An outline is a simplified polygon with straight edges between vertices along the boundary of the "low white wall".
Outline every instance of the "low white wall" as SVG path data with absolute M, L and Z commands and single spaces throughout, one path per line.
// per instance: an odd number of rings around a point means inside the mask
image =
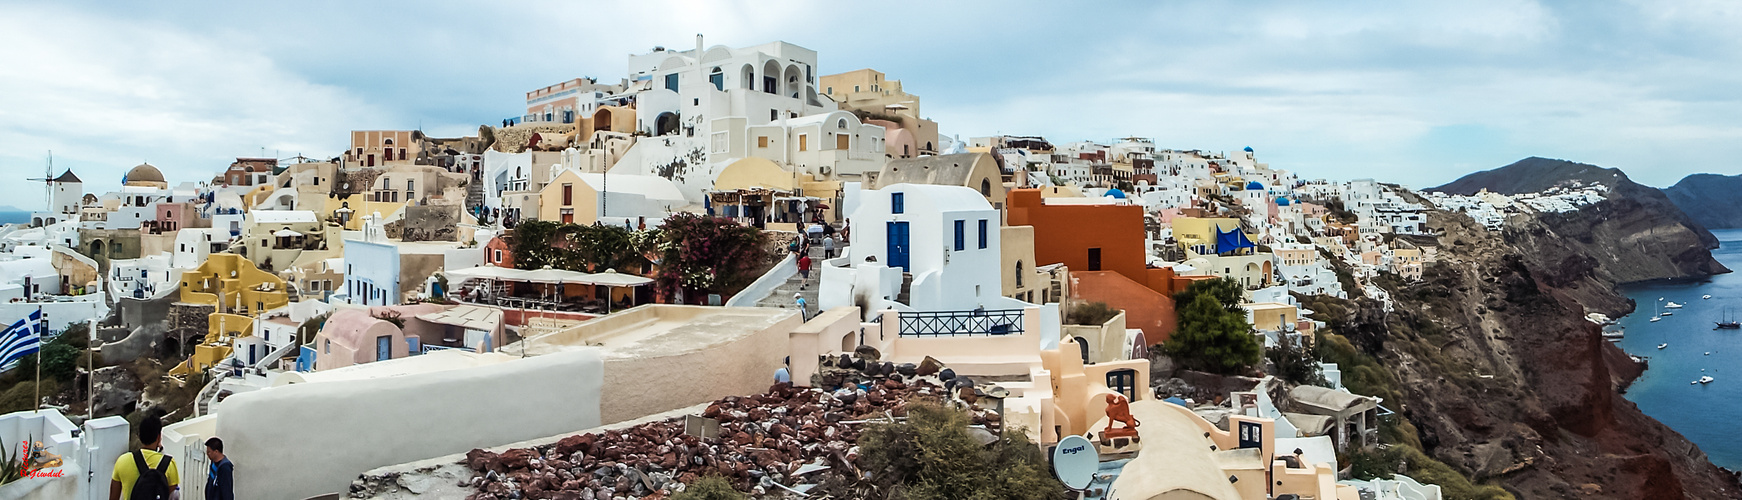
M 793 276 L 797 274 L 796 255 L 789 252 L 785 258 L 743 290 L 726 301 L 724 305 L 728 307 L 755 307 L 759 301 L 771 294 L 778 287 L 786 282 Z
M 370 469 L 599 426 L 603 364 L 594 350 L 578 350 L 459 370 L 340 382 L 296 384 L 235 395 L 224 402 L 215 433 L 225 440 L 227 451 L 234 462 L 238 498 L 304 498 L 321 494 L 347 491 L 351 481 Z

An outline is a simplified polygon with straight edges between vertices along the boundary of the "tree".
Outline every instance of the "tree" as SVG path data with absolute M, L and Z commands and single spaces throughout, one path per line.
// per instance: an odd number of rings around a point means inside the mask
M 1303 341 L 1294 341 L 1285 336 L 1277 346 L 1265 348 L 1265 357 L 1275 365 L 1277 376 L 1291 383 L 1309 385 L 1326 385 L 1327 381 L 1323 376 L 1318 359 L 1318 345 L 1314 343 L 1310 345 Z
M 759 230 L 739 224 L 732 219 L 686 213 L 679 213 L 667 218 L 660 228 L 658 247 L 662 255 L 658 286 L 670 292 L 682 289 L 726 295 L 743 289 L 757 278 L 757 273 L 770 258 L 765 235 Z
M 1229 311 L 1211 294 L 1191 294 L 1189 289 L 1183 296 L 1190 298 L 1183 307 L 1177 308 L 1178 328 L 1162 346 L 1167 354 L 1188 368 L 1224 374 L 1237 373 L 1241 368 L 1258 363 L 1264 354 L 1262 348 L 1243 314 Z
M 903 423 L 872 425 L 860 437 L 860 469 L 866 472 L 870 491 L 850 496 L 863 498 L 952 499 L 1023 499 L 1040 500 L 1065 498 L 1065 489 L 1049 472 L 1046 459 L 1035 445 L 1020 430 L 1010 430 L 989 445 L 981 445 L 969 431 L 970 418 L 963 411 L 932 404 L 913 404 L 908 407 L 908 420 Z
M 1233 312 L 1244 314 L 1240 305 L 1244 299 L 1244 289 L 1238 281 L 1226 277 L 1207 280 L 1194 280 L 1187 289 L 1176 294 L 1173 298 L 1177 304 L 1183 304 L 1190 303 L 1197 295 L 1207 295 L 1217 300 L 1223 310 Z

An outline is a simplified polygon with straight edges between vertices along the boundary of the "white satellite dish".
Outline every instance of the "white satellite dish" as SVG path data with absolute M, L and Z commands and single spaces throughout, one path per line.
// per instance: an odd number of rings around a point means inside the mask
M 1099 467 L 1098 451 L 1088 439 L 1077 435 L 1070 435 L 1061 439 L 1052 452 L 1052 465 L 1056 476 L 1066 487 L 1076 491 L 1086 489 L 1091 483 Z

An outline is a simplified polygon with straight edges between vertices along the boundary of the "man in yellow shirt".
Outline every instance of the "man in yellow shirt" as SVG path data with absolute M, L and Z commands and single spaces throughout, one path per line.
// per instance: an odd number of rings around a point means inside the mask
M 161 471 L 165 479 L 164 499 L 177 489 L 179 484 L 179 475 L 176 465 L 171 457 L 161 452 L 161 433 L 163 426 L 160 416 L 154 411 L 144 416 L 138 429 L 138 436 L 142 446 L 141 450 L 124 454 L 118 458 L 114 468 L 109 496 L 109 500 L 131 500 L 136 485 L 141 483 L 141 471 L 137 463 L 141 457 L 149 470 L 144 472 L 154 475 Z M 150 477 L 145 483 L 149 485 L 156 481 L 157 477 Z M 165 461 L 169 462 L 167 467 L 163 467 Z

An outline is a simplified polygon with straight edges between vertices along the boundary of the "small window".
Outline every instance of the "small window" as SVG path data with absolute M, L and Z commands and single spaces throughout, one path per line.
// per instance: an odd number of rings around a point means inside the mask
M 900 214 L 904 213 L 904 193 L 898 192 L 891 194 L 891 214 Z
M 573 205 L 572 196 L 573 187 L 572 184 L 562 184 L 562 205 Z
M 983 196 L 990 198 L 991 185 L 989 179 L 982 179 L 980 190 Z
M 957 251 L 965 250 L 965 220 L 954 220 L 954 249 Z
M 833 94 L 833 91 L 832 86 L 826 88 L 826 94 L 831 95 Z
M 769 144 L 769 138 L 766 136 L 758 136 L 758 148 L 767 148 Z
M 808 151 L 808 134 L 801 134 L 799 137 L 799 144 L 798 151 Z
M 665 76 L 665 88 L 674 92 L 678 90 L 679 78 L 679 73 L 673 73 Z
M 778 110 L 770 109 L 770 121 L 775 121 L 779 119 L 779 114 Z
M 988 248 L 988 235 L 989 221 L 985 219 L 978 220 L 978 249 L 984 249 Z

